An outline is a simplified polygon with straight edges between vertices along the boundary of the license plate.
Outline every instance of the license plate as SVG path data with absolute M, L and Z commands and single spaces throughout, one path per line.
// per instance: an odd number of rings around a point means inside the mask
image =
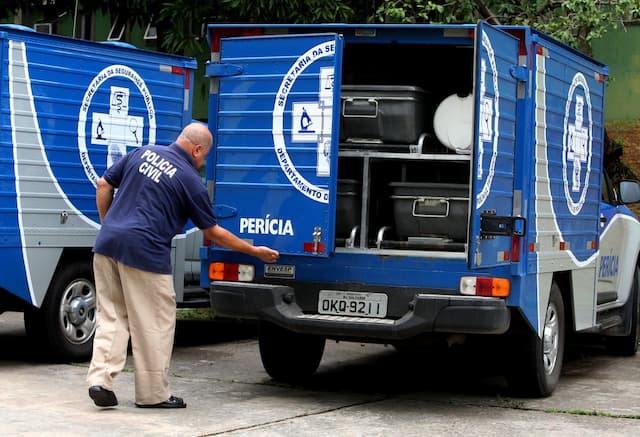
M 345 315 L 363 317 L 369 317 L 382 318 L 386 317 L 387 311 L 387 304 L 388 298 L 386 294 L 382 293 L 351 292 L 328 290 L 322 290 L 319 292 L 318 305 L 318 311 L 320 314 L 337 315 Z
M 295 267 L 296 266 L 292 265 L 265 264 L 264 269 L 264 277 L 282 278 L 286 278 L 291 279 L 295 278 Z

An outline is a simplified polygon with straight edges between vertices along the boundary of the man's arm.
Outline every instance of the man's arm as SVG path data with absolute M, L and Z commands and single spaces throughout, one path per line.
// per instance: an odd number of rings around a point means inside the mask
M 97 180 L 96 197 L 96 203 L 101 223 L 104 221 L 104 218 L 107 212 L 110 207 L 113 200 L 114 191 L 114 187 L 108 183 L 105 179 L 101 177 Z
M 274 262 L 278 260 L 279 256 L 278 252 L 266 246 L 255 246 L 239 238 L 229 231 L 219 225 L 215 225 L 202 231 L 205 237 L 219 245 L 233 250 L 239 252 L 254 256 L 265 262 Z

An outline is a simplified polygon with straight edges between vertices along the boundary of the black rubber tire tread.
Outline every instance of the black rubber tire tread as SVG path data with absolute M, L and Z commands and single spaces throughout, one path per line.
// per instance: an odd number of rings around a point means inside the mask
M 90 261 L 75 261 L 59 270 L 53 278 L 42 306 L 38 309 L 32 309 L 25 311 L 24 316 L 25 330 L 27 334 L 42 350 L 48 360 L 61 362 L 68 361 L 85 361 L 91 358 L 95 330 L 87 340 L 81 343 L 72 343 L 66 338 L 58 319 L 64 293 L 67 286 L 76 280 L 81 279 L 88 281 L 95 286 L 95 282 Z
M 606 346 L 609 353 L 620 356 L 631 356 L 635 355 L 638 349 L 638 343 L 640 340 L 640 325 L 639 321 L 640 317 L 640 284 L 639 286 L 640 274 L 637 266 L 635 267 L 630 293 L 632 307 L 630 313 L 631 317 L 629 334 L 624 336 L 611 336 L 606 338 Z
M 557 353 L 554 365 L 551 372 L 547 373 L 545 369 L 545 357 L 543 340 L 531 329 L 512 338 L 512 363 L 508 371 L 507 376 L 509 387 L 513 394 L 519 396 L 540 398 L 550 396 L 556 387 L 562 370 L 566 338 L 566 325 L 563 299 L 558 285 L 553 281 L 547 309 L 552 306 L 556 319 L 556 325 L 558 330 Z M 545 327 L 548 321 L 546 319 L 548 312 L 545 312 Z
M 319 366 L 325 347 L 325 337 L 297 333 L 290 331 L 269 322 L 261 321 L 259 328 L 259 348 L 263 366 L 267 373 L 275 380 L 290 383 L 300 383 L 312 376 Z

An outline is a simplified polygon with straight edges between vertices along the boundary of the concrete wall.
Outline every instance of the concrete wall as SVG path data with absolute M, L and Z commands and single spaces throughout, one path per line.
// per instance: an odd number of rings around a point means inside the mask
M 625 28 L 607 32 L 602 39 L 595 41 L 592 45 L 594 58 L 608 65 L 610 70 L 610 80 L 607 87 L 606 110 L 606 121 L 637 120 L 640 116 L 640 24 L 627 24 Z

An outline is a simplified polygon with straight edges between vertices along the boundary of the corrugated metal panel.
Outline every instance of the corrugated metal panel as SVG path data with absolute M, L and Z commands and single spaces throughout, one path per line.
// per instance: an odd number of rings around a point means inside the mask
M 335 201 L 337 142 L 332 142 L 334 121 L 332 112 L 337 96 L 333 89 L 336 58 L 337 37 L 333 35 L 310 35 L 230 39 L 222 41 L 221 62 L 239 67 L 243 74 L 220 78 L 216 126 L 212 126 L 216 136 L 215 205 L 230 205 L 239 212 L 232 217 L 221 218 L 222 225 L 257 244 L 278 247 L 281 253 L 308 254 L 308 243 L 319 242 L 318 255 L 326 256 L 333 246 L 335 219 Z
M 2 258 L 12 262 L 3 264 L 0 286 L 35 304 L 41 303 L 63 247 L 92 248 L 99 222 L 95 201 L 95 183 L 110 163 L 120 155 L 148 143 L 169 144 L 175 139 L 184 125 L 191 120 L 191 109 L 185 110 L 184 100 L 191 94 L 190 77 L 195 66 L 193 59 L 21 30 L 3 26 L 0 40 L 2 44 L 1 92 L 3 103 L 1 110 L 0 162 L 2 166 L 0 190 L 0 225 Z M 169 71 L 162 71 L 161 65 L 173 66 Z
M 486 267 L 510 263 L 511 236 L 485 236 L 480 233 L 481 214 L 491 214 L 497 216 L 511 217 L 513 213 L 514 174 L 516 145 L 516 94 L 517 80 L 510 74 L 511 70 L 518 65 L 518 39 L 484 23 L 480 23 L 476 35 L 475 96 L 475 133 L 473 183 L 472 230 L 470 240 L 470 265 L 474 267 Z

